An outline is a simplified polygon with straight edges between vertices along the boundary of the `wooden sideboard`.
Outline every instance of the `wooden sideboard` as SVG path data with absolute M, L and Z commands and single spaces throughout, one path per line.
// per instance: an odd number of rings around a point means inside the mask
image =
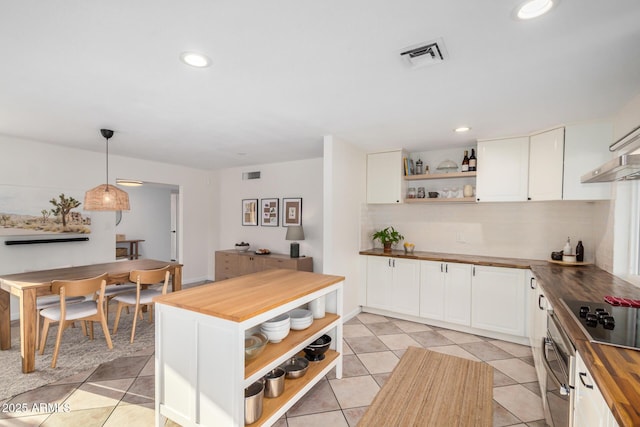
M 289 269 L 293 270 L 313 272 L 313 259 L 309 257 L 291 258 L 289 255 L 272 253 L 267 255 L 256 255 L 253 251 L 241 252 L 234 250 L 215 251 L 215 281 L 223 280 L 235 277 L 258 272 L 270 269 Z

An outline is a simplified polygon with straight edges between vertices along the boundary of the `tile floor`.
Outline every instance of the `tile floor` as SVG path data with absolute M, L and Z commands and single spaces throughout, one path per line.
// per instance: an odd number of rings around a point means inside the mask
M 366 313 L 362 313 L 344 324 L 344 351 L 343 378 L 338 381 L 332 373 L 322 380 L 277 423 L 276 427 L 352 427 L 356 424 L 408 346 L 415 346 L 487 363 L 494 367 L 494 426 L 545 426 L 543 412 L 531 352 L 529 347 L 425 325 Z M 135 355 L 104 364 L 95 369 L 22 394 L 5 403 L 0 414 L 0 426 L 137 426 L 152 426 L 154 421 L 154 371 L 153 348 Z M 27 403 L 26 411 L 8 412 L 7 409 L 17 409 L 21 403 Z M 33 403 L 48 403 L 34 408 Z

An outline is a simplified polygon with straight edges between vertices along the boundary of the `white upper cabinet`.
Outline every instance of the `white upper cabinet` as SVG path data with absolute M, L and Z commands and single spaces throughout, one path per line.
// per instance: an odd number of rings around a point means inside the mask
M 367 154 L 367 203 L 374 204 L 380 204 L 401 203 L 403 199 L 405 185 L 403 179 L 403 151 L 399 150 L 386 152 Z
M 540 133 L 530 136 L 529 145 L 529 167 L 528 188 L 529 199 L 534 201 L 547 200 L 562 200 L 563 192 L 564 139 L 564 127 Z
M 527 201 L 529 153 L 529 137 L 518 137 L 493 140 L 478 140 L 478 159 L 476 189 L 477 201 L 481 202 L 496 201 Z
M 565 150 L 564 185 L 563 200 L 602 200 L 611 198 L 611 183 L 595 183 L 583 184 L 579 181 L 581 176 L 610 160 L 612 156 L 608 149 L 613 140 L 613 127 L 611 123 L 602 122 L 588 124 L 567 126 L 565 133 Z

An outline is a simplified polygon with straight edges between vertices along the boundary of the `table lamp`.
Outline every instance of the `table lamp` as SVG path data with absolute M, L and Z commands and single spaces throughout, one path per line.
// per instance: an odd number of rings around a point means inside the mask
M 288 226 L 287 231 L 285 239 L 288 240 L 296 240 L 296 241 L 305 239 L 304 235 L 303 226 Z M 299 258 L 299 243 L 293 242 L 290 246 L 290 258 Z

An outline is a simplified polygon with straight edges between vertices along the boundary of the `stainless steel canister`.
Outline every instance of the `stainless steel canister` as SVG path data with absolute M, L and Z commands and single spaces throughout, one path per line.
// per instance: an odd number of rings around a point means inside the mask
M 262 381 L 259 381 L 254 383 L 245 389 L 245 425 L 255 423 L 262 415 L 263 407 L 264 385 Z
M 276 368 L 266 374 L 264 378 L 265 386 L 264 396 L 268 398 L 275 398 L 279 396 L 283 393 L 285 385 L 285 371 L 281 368 Z

